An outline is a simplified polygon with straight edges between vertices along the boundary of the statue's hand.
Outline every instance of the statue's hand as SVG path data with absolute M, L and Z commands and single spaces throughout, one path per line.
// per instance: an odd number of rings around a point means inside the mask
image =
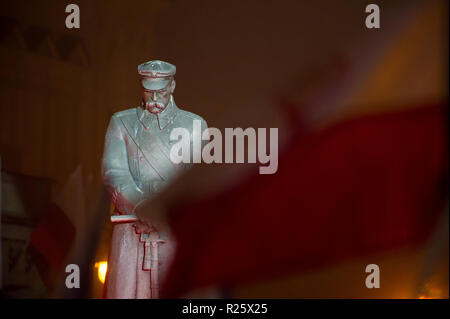
M 135 230 L 137 234 L 145 233 L 149 233 L 155 231 L 156 231 L 155 227 L 146 222 L 139 220 L 133 224 L 133 227 L 135 227 Z
M 159 204 L 157 200 L 148 200 L 143 202 L 137 206 L 134 212 L 139 219 L 139 221 L 143 224 L 153 228 L 155 230 L 161 230 L 167 227 L 165 212 Z

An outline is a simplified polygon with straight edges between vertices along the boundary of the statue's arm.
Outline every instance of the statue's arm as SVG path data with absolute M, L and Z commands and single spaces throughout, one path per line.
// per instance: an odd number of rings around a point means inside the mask
M 113 115 L 110 120 L 105 139 L 105 145 L 102 163 L 102 176 L 103 182 L 111 197 L 112 201 L 118 210 L 122 213 L 132 214 L 139 203 L 145 199 L 144 193 L 136 184 L 130 173 L 123 130 L 117 117 Z

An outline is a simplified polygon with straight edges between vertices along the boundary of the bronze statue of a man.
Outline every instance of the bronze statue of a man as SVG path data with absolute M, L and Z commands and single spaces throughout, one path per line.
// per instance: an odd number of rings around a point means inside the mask
M 174 164 L 170 158 L 170 148 L 176 141 L 170 141 L 170 133 L 175 128 L 185 128 L 191 133 L 191 141 L 197 138 L 201 140 L 201 134 L 207 126 L 205 121 L 198 115 L 179 109 L 175 103 L 173 96 L 175 85 L 174 77 L 176 70 L 175 65 L 162 61 L 157 60 L 144 63 L 138 66 L 143 92 L 142 105 L 113 114 L 106 133 L 102 170 L 103 181 L 110 195 L 115 208 L 114 217 L 125 222 L 115 224 L 113 230 L 106 285 L 106 298 L 158 298 L 158 281 L 164 277 L 174 245 L 168 233 L 163 233 L 152 227 L 145 227 L 134 215 L 137 207 L 146 200 L 153 196 L 182 170 L 189 164 Z M 193 120 L 201 120 L 201 132 L 193 129 Z

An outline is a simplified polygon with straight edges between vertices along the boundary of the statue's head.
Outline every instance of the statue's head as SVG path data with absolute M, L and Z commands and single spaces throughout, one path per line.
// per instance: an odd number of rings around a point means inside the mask
M 142 102 L 142 106 L 150 112 L 156 114 L 162 112 L 168 105 L 175 88 L 175 82 L 174 77 L 176 70 L 175 66 L 166 62 L 158 60 L 154 60 L 142 64 L 138 66 L 138 71 L 141 76 L 141 82 L 143 90 Z

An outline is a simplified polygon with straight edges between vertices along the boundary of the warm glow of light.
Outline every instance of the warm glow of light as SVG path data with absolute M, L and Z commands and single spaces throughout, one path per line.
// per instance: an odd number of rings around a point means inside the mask
M 422 295 L 417 298 L 419 299 L 432 299 L 432 297 L 424 296 L 426 295 Z
M 95 263 L 95 267 L 98 268 L 98 277 L 100 281 L 104 284 L 106 276 L 107 270 L 107 263 L 106 261 L 103 261 Z

